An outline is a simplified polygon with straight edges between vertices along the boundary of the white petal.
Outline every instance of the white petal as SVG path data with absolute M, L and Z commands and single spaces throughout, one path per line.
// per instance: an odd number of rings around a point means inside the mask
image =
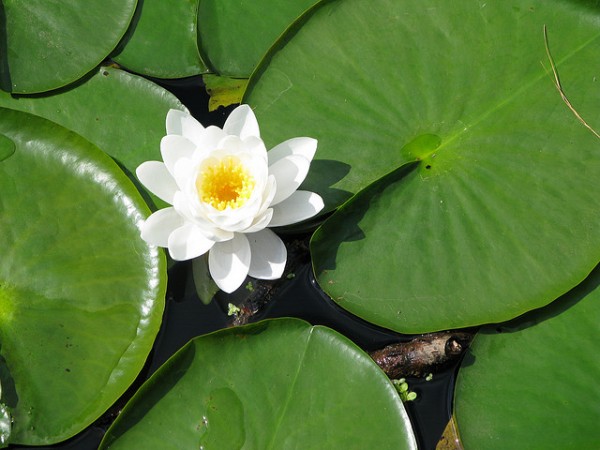
M 171 135 L 172 134 L 185 136 L 194 143 L 199 140 L 205 128 L 192 116 L 187 112 L 171 109 L 168 113 L 166 119 L 166 128 L 167 134 Z
M 244 149 L 243 141 L 237 136 L 231 135 L 224 135 L 216 145 L 215 143 L 214 149 L 218 149 L 218 151 L 213 152 L 211 156 L 219 158 L 230 155 L 234 155 L 243 151 Z
M 189 222 L 199 228 L 205 237 L 211 241 L 218 242 L 229 240 L 234 237 L 234 233 L 219 228 L 206 217 L 202 215 L 202 211 L 193 208 L 187 200 L 182 192 L 179 191 L 175 196 L 173 205 L 178 214 L 185 218 Z
M 175 166 L 178 161 L 183 158 L 186 159 L 191 159 L 196 149 L 195 144 L 183 136 L 175 135 L 167 135 L 161 139 L 160 147 L 162 158 L 167 168 L 172 175 L 175 176 Z
M 191 224 L 186 224 L 181 227 L 173 231 L 169 237 L 168 242 L 169 253 L 174 260 L 181 261 L 188 260 L 199 256 L 205 253 L 213 247 L 214 241 L 207 239 L 199 228 Z
M 237 233 L 233 239 L 225 242 L 216 243 L 209 253 L 209 270 L 211 275 L 218 287 L 226 293 L 230 293 L 237 289 L 244 281 L 249 271 L 251 256 L 250 244 L 244 234 Z
M 223 128 L 226 134 L 239 136 L 242 140 L 250 136 L 254 136 L 260 138 L 259 126 L 255 116 L 249 105 L 240 105 L 231 112 L 226 121 Z
M 262 139 L 258 137 L 254 136 L 250 136 L 243 140 L 244 147 L 246 151 L 247 151 L 253 155 L 253 157 L 259 157 L 266 162 L 268 161 L 268 156 L 266 148 L 264 143 Z
M 167 247 L 170 234 L 176 229 L 182 226 L 185 220 L 177 213 L 173 207 L 169 207 L 157 211 L 148 217 L 141 227 L 141 237 L 150 244 L 162 247 Z
M 192 160 L 185 158 L 181 158 L 177 160 L 173 169 L 175 174 L 173 176 L 180 190 L 186 192 L 191 189 L 195 189 L 195 183 L 196 181 L 195 176 L 197 169 L 194 165 Z
M 318 213 L 324 206 L 323 200 L 318 194 L 307 191 L 297 191 L 285 201 L 273 207 L 274 214 L 269 225 L 271 227 L 289 225 L 312 217 Z
M 306 177 L 310 166 L 310 162 L 301 156 L 295 156 L 291 155 L 280 160 L 269 166 L 269 174 L 274 176 L 276 180 L 276 193 L 270 205 L 275 205 L 285 200 L 295 192 Z
M 224 131 L 220 128 L 215 126 L 210 126 L 205 129 L 200 138 L 197 142 L 193 142 L 197 145 L 199 155 L 203 158 L 207 156 L 211 152 L 215 150 L 220 148 L 220 142 L 227 136 Z
M 246 235 L 250 244 L 251 252 L 251 259 L 249 275 L 255 278 L 270 280 L 281 278 L 285 267 L 287 256 L 287 251 L 285 246 L 280 238 L 275 233 L 268 229 Z
M 136 170 L 136 175 L 143 185 L 154 194 L 169 204 L 173 204 L 173 201 L 175 193 L 178 189 L 177 185 L 173 177 L 169 172 L 164 163 L 157 161 L 148 161 L 141 164 Z
M 181 191 L 177 191 L 174 197 L 173 206 L 178 213 L 183 217 L 189 221 L 193 221 L 196 217 L 195 211 L 190 203 L 187 199 L 185 193 Z
M 255 216 L 255 211 L 244 211 L 241 209 L 228 209 L 221 211 L 213 210 L 216 212 L 211 212 L 207 214 L 207 218 L 217 227 L 223 230 L 234 232 L 242 232 L 253 224 Z
M 271 204 L 276 193 L 276 181 L 274 175 L 269 175 L 263 192 L 262 203 L 261 207 L 256 216 L 263 214 L 266 210 Z
M 223 230 L 216 227 L 212 226 L 205 227 L 203 223 L 198 223 L 200 224 L 196 224 L 202 231 L 205 237 L 215 242 L 220 242 L 229 240 L 234 237 L 234 233 L 229 231 Z
M 269 225 L 273 215 L 273 211 L 270 207 L 261 215 L 254 219 L 253 223 L 246 229 L 245 228 L 244 233 L 254 233 L 264 229 Z
M 309 137 L 299 137 L 290 139 L 279 144 L 273 148 L 268 152 L 269 164 L 270 165 L 287 156 L 294 155 L 302 156 L 310 162 L 314 157 L 317 147 L 317 140 Z

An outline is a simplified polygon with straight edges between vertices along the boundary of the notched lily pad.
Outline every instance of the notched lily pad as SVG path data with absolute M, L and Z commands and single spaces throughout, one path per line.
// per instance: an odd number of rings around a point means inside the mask
M 137 448 L 154 449 L 207 448 L 231 449 L 236 448 L 301 448 L 305 449 L 346 448 L 416 449 L 415 439 L 402 403 L 390 381 L 368 356 L 344 337 L 325 327 L 313 327 L 297 319 L 280 319 L 224 330 L 192 340 L 164 365 L 143 385 L 107 432 L 100 448 L 113 450 Z
M 334 190 L 351 192 L 358 196 L 343 206 L 312 239 L 313 263 L 319 284 L 341 306 L 368 321 L 405 333 L 419 333 L 509 320 L 525 312 L 546 305 L 582 281 L 600 260 L 600 183 L 600 140 L 578 120 L 557 90 L 546 48 L 546 36 L 562 85 L 574 109 L 595 129 L 600 128 L 600 94 L 596 61 L 600 49 L 599 10 L 589 2 L 562 0 L 520 0 L 511 3 L 470 0 L 453 3 L 436 0 L 324 0 L 279 40 L 252 76 L 243 101 L 253 106 L 268 146 L 290 136 L 307 135 L 318 139 L 319 146 L 303 188 L 321 194 L 330 210 L 342 205 Z M 350 171 L 341 178 L 319 163 L 323 159 L 349 165 Z M 399 178 L 387 176 L 392 169 L 417 161 L 414 171 Z

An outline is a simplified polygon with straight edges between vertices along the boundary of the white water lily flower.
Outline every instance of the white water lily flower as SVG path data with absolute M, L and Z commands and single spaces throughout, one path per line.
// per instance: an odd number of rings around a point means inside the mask
M 287 257 L 285 246 L 279 237 L 268 228 L 292 224 L 314 216 L 324 207 L 322 197 L 312 192 L 297 190 L 307 174 L 317 146 L 317 140 L 306 137 L 294 138 L 281 143 L 268 152 L 260 136 L 258 123 L 249 105 L 241 105 L 230 114 L 222 129 L 214 126 L 204 127 L 188 113 L 176 110 L 168 111 L 166 122 L 167 135 L 161 140 L 161 153 L 164 162 L 150 161 L 141 164 L 136 171 L 139 180 L 154 194 L 173 206 L 154 212 L 142 225 L 141 234 L 143 239 L 151 244 L 167 248 L 173 260 L 188 260 L 208 253 L 209 271 L 217 286 L 225 292 L 232 292 L 242 284 L 247 275 L 261 279 L 277 279 L 282 275 Z

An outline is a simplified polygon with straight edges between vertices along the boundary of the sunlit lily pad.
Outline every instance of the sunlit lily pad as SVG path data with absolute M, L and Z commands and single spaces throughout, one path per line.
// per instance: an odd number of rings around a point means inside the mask
M 297 0 L 291 1 L 269 0 L 258 0 L 242 2 L 235 0 L 200 0 L 198 11 L 199 37 L 200 46 L 209 66 L 220 75 L 235 77 L 249 77 L 261 58 L 286 28 L 299 16 L 317 2 L 317 0 Z
M 402 403 L 393 386 L 369 356 L 344 337 L 326 327 L 313 327 L 300 320 L 285 319 L 262 322 L 239 328 L 225 330 L 192 340 L 160 369 L 136 394 L 106 434 L 100 449 L 179 449 L 183 448 L 228 449 L 276 449 L 291 448 L 314 449 L 335 448 L 416 449 L 415 439 Z
M 161 78 L 179 78 L 204 73 L 207 69 L 200 56 L 197 41 L 197 14 L 199 0 L 188 1 L 172 0 L 144 0 L 139 6 L 129 31 L 121 44 L 117 54 L 112 56 L 114 60 L 128 69 L 141 74 Z
M 184 109 L 179 100 L 166 90 L 147 80 L 118 69 L 102 67 L 85 82 L 74 88 L 43 96 L 27 97 L 16 97 L 0 92 L 0 106 L 32 113 L 55 122 L 81 135 L 111 156 L 123 167 L 131 178 L 135 180 L 135 168 L 144 161 L 160 158 L 159 142 L 165 133 L 165 118 L 169 109 Z M 152 198 L 157 204 L 164 205 L 158 198 Z
M 597 424 L 600 413 L 600 365 L 596 338 L 600 332 L 600 270 L 596 269 L 584 283 L 550 306 L 503 325 L 484 327 L 474 341 L 470 351 L 459 372 L 455 396 L 455 407 L 461 437 L 466 448 L 505 449 L 527 446 L 546 449 L 595 449 L 600 441 L 600 429 Z
M 76 434 L 98 417 L 126 390 L 141 369 L 151 348 L 162 318 L 166 278 L 164 255 L 140 240 L 139 223 L 150 213 L 135 188 L 110 158 L 79 136 L 51 122 L 29 114 L 0 108 L 0 133 L 11 139 L 16 147 L 14 154 L 0 163 L 0 347 L 1 402 L 8 406 L 14 419 L 10 442 L 37 445 L 57 442 Z
M 125 33 L 134 14 L 137 0 L 88 0 L 84 4 L 77 0 L 48 1 L 44 0 L 12 0 L 3 2 L 1 14 L 3 34 L 0 46 L 0 87 L 5 90 L 17 93 L 29 93 L 44 92 L 64 86 L 79 79 L 103 61 L 116 46 Z
M 590 3 L 574 1 L 451 2 L 439 1 L 346 0 L 324 2 L 280 41 L 253 75 L 244 100 L 254 107 L 268 146 L 289 136 L 306 135 L 319 139 L 319 147 L 304 188 L 322 194 L 330 210 L 352 195 L 370 186 L 325 223 L 312 240 L 313 260 L 319 284 L 343 307 L 369 321 L 407 333 L 430 331 L 507 320 L 552 301 L 583 280 L 600 259 L 600 183 L 600 140 L 586 128 L 564 102 L 555 85 L 545 45 L 544 25 L 548 32 L 548 43 L 565 92 L 577 113 L 593 127 L 600 128 L 600 95 L 597 59 L 600 49 L 600 11 Z

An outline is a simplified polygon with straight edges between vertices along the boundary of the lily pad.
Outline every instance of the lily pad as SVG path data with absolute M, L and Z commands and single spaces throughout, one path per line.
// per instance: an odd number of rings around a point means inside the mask
M 347 448 L 416 449 L 415 439 L 403 405 L 392 384 L 369 356 L 344 337 L 325 327 L 313 327 L 297 319 L 282 319 L 261 322 L 243 327 L 225 330 L 194 339 L 184 347 L 148 380 L 136 394 L 107 432 L 100 449 L 120 449 L 143 448 L 147 449 L 214 448 L 226 449 L 253 448 L 257 449 L 298 448 L 308 449 Z
M 220 75 L 242 78 L 248 78 L 263 56 L 284 30 L 306 10 L 316 3 L 316 0 L 298 0 L 290 1 L 268 0 L 256 0 L 249 2 L 241 2 L 237 0 L 200 0 L 198 11 L 199 37 L 199 44 L 209 66 Z
M 69 84 L 79 79 L 103 61 L 116 46 L 126 32 L 135 11 L 137 0 L 86 0 L 84 7 L 79 0 L 62 0 L 58 2 L 50 2 L 43 0 L 11 0 L 3 2 L 1 14 L 5 27 L 4 43 L 0 47 L 5 51 L 0 53 L 1 89 L 15 93 L 35 93 L 49 91 Z
M 166 263 L 162 253 L 146 244 L 140 237 L 139 224 L 150 213 L 135 188 L 110 158 L 79 136 L 49 121 L 29 114 L 0 108 L 0 132 L 15 143 L 16 153 L 0 163 L 0 249 L 0 375 L 2 387 L 2 401 L 11 411 L 14 421 L 10 442 L 31 445 L 51 444 L 73 436 L 100 416 L 129 386 L 143 367 L 161 323 L 166 281 Z
M 592 3 L 578 1 L 450 2 L 438 1 L 345 0 L 324 2 L 298 24 L 275 46 L 252 77 L 244 101 L 253 105 L 268 146 L 291 136 L 306 135 L 319 139 L 319 148 L 303 188 L 321 193 L 330 209 L 339 206 L 346 196 L 361 192 L 330 218 L 312 239 L 313 263 L 319 283 L 339 305 L 371 322 L 409 334 L 508 320 L 532 309 L 546 305 L 582 281 L 600 260 L 600 231 L 597 226 L 600 207 L 600 141 L 578 119 L 557 90 L 546 50 L 544 25 L 548 34 L 548 46 L 567 96 L 576 112 L 593 127 L 600 128 L 600 94 L 596 61 L 600 46 L 600 11 Z
M 584 283 L 546 308 L 536 311 L 509 323 L 483 328 L 475 339 L 458 375 L 455 397 L 455 410 L 461 437 L 466 448 L 502 449 L 517 448 L 533 443 L 536 448 L 554 449 L 596 448 L 600 440 L 598 421 L 600 414 L 600 360 L 597 356 L 596 336 L 600 333 L 600 269 L 597 268 Z
M 130 29 L 119 47 L 118 53 L 112 56 L 115 61 L 128 69 L 141 74 L 161 78 L 179 78 L 201 74 L 208 71 L 200 56 L 197 41 L 197 14 L 199 0 L 186 1 L 172 0 L 144 0 L 139 5 Z
M 141 190 L 145 189 L 137 181 L 134 174 L 137 166 L 147 160 L 160 159 L 160 141 L 165 133 L 165 120 L 168 109 L 185 109 L 176 97 L 161 87 L 145 79 L 111 67 L 101 67 L 92 77 L 74 88 L 42 96 L 13 96 L 0 92 L 0 106 L 31 113 L 50 120 L 82 136 L 103 150 L 117 161 Z M 153 201 L 158 205 L 166 205 L 160 200 L 152 196 Z

